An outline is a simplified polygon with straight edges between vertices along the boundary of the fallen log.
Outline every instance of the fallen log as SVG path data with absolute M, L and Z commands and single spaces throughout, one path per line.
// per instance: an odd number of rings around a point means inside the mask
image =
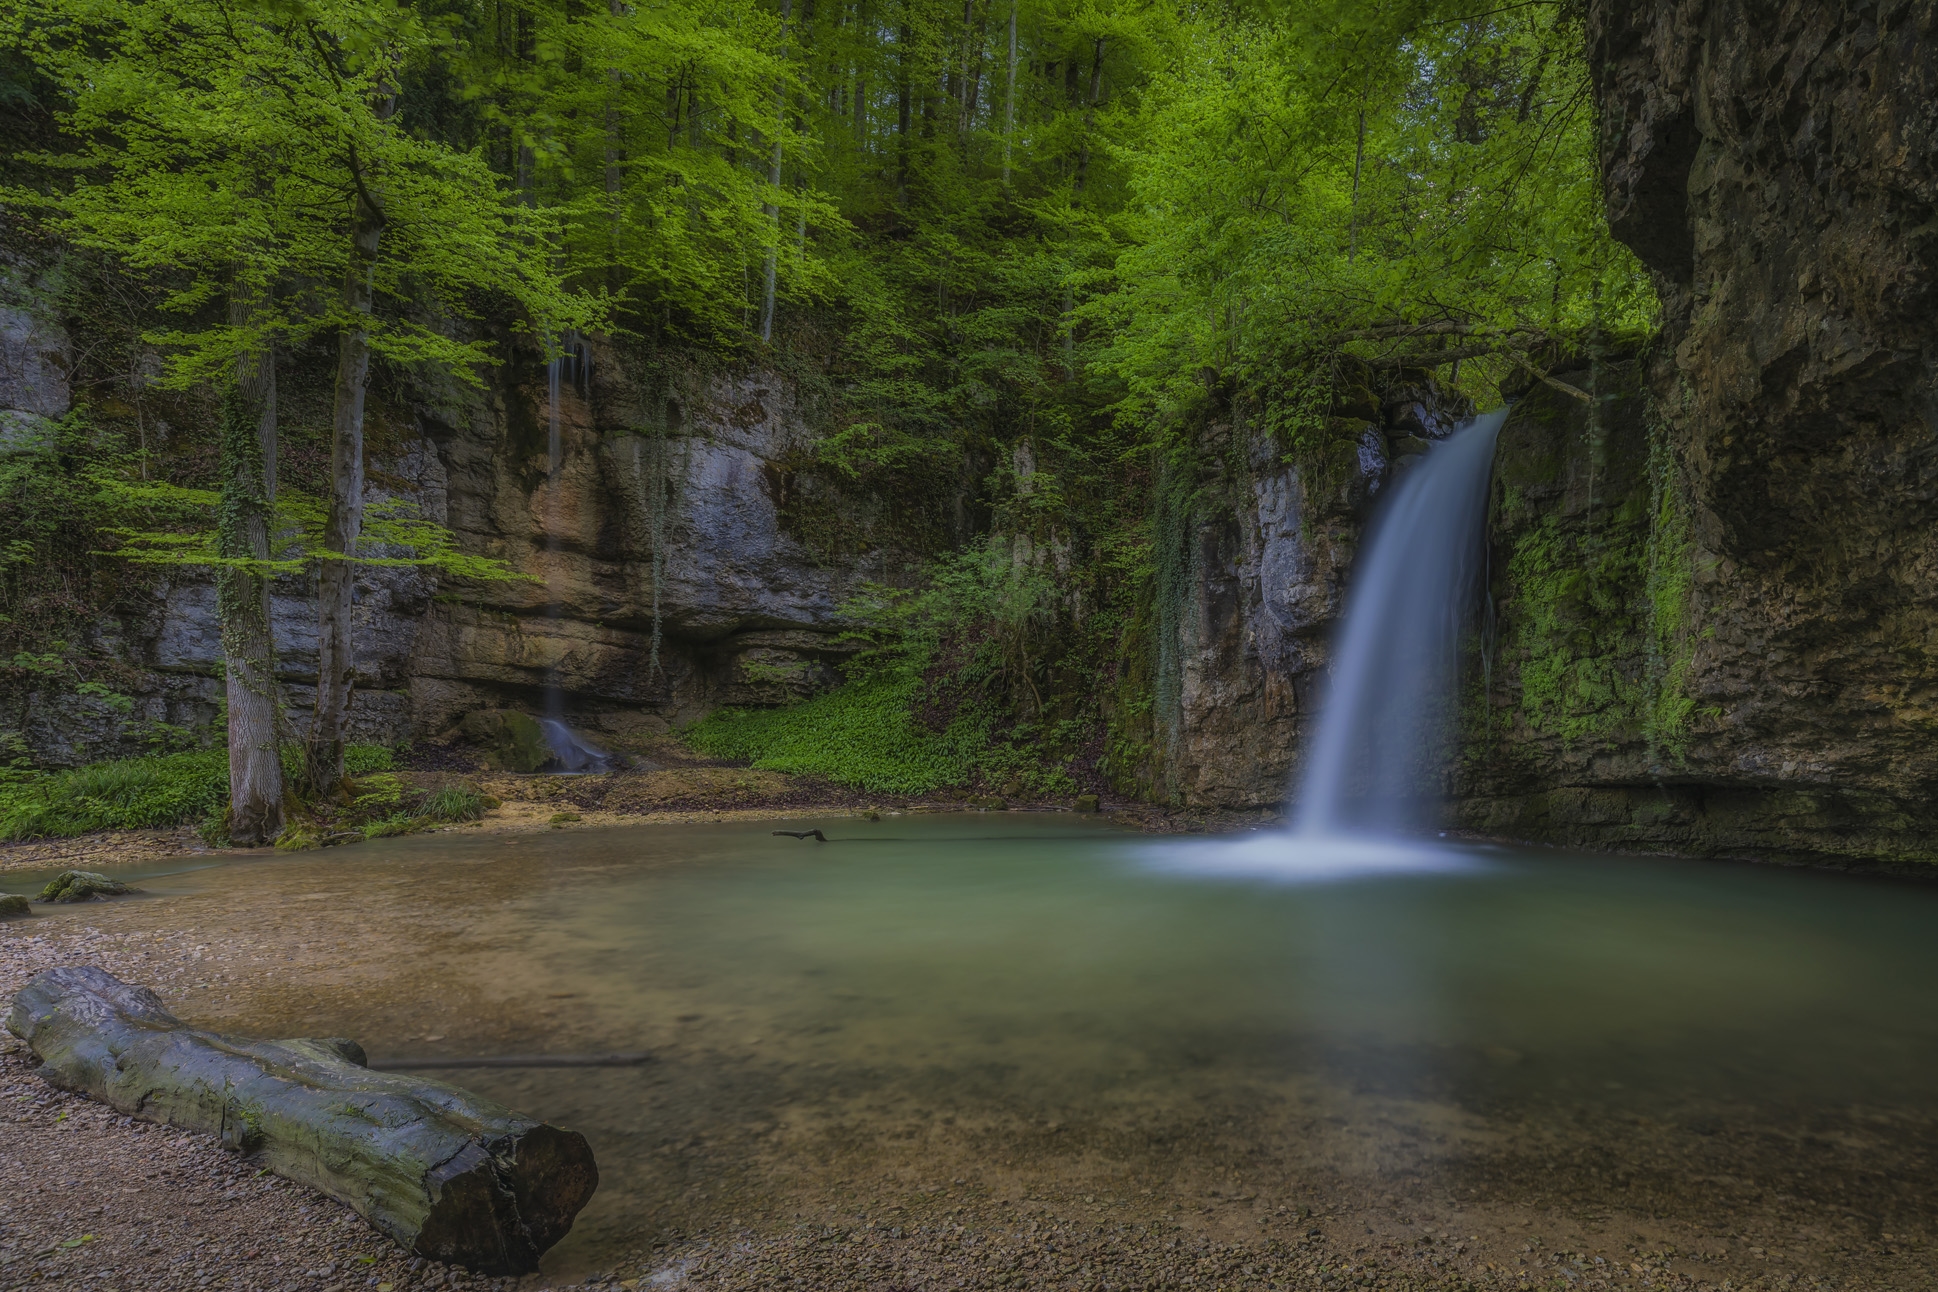
M 63 967 L 40 973 L 16 995 L 6 1026 L 41 1059 L 40 1075 L 54 1085 L 102 1100 L 127 1115 L 215 1134 L 233 1150 L 254 1155 L 271 1171 L 341 1200 L 414 1254 L 496 1275 L 532 1272 L 543 1253 L 565 1235 L 598 1183 L 596 1166 L 584 1136 L 541 1123 L 447 1084 L 370 1071 L 360 1046 L 345 1040 L 262 1041 L 224 1036 L 188 1027 L 168 1012 L 155 994 L 92 967 Z

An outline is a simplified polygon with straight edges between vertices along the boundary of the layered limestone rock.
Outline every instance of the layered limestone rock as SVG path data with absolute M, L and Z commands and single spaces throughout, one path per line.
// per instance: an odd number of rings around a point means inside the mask
M 1938 526 L 1938 397 L 1934 276 L 1938 227 L 1938 6 L 1927 0 L 1882 3 L 1606 2 L 1591 4 L 1591 57 L 1596 69 L 1610 223 L 1653 272 L 1666 310 L 1645 378 L 1661 446 L 1653 542 L 1682 551 L 1679 579 L 1658 580 L 1649 635 L 1665 685 L 1655 758 L 1584 767 L 1554 758 L 1513 823 L 1543 837 L 1763 855 L 1938 859 L 1932 792 L 1938 785 Z M 1498 801 L 1477 817 L 1507 825 Z
M 666 725 L 724 703 L 773 703 L 837 681 L 833 665 L 848 655 L 839 608 L 854 592 L 858 566 L 822 559 L 783 524 L 785 464 L 807 450 L 814 437 L 788 383 L 768 374 L 722 375 L 698 384 L 683 399 L 634 376 L 635 365 L 599 355 L 559 386 L 556 465 L 553 460 L 549 393 L 545 388 L 513 390 L 505 413 L 491 427 L 429 426 L 451 473 L 449 522 L 467 549 L 487 553 L 536 576 L 535 582 L 487 584 L 434 607 L 411 659 L 415 727 L 439 731 L 461 713 L 484 704 L 537 704 L 555 680 L 576 717 L 597 726 Z
M 357 681 L 351 713 L 351 738 L 391 743 L 441 734 L 473 710 L 560 708 L 571 722 L 597 730 L 662 729 L 723 704 L 776 704 L 838 683 L 838 664 L 852 653 L 840 609 L 863 576 L 863 558 L 811 549 L 782 513 L 824 485 L 796 469 L 817 439 L 787 382 L 760 372 L 688 377 L 676 392 L 636 355 L 583 351 L 557 389 L 556 437 L 546 365 L 527 352 L 504 368 L 519 378 L 441 399 L 433 390 L 411 406 L 372 404 L 366 510 L 396 499 L 455 531 L 461 550 L 498 558 L 530 578 L 492 582 L 446 579 L 420 568 L 366 567 L 357 580 L 354 611 Z M 61 766 L 144 751 L 162 725 L 191 733 L 219 720 L 221 640 L 212 580 L 204 572 L 179 568 L 134 587 L 93 627 L 94 648 L 139 672 L 127 695 L 108 700 L 59 687 L 29 692 L 8 719 L 42 765 Z M 0 453 L 48 452 L 39 431 L 69 409 L 66 340 L 25 278 L 0 311 L 0 389 L 10 430 Z M 317 654 L 314 591 L 308 578 L 286 578 L 272 588 L 272 624 L 292 719 L 300 731 L 311 707 Z M 895 578 L 902 556 L 875 543 L 865 558 L 869 579 Z M 828 496 L 818 506 L 854 513 L 869 501 Z M 284 356 L 285 379 L 301 383 L 304 358 Z

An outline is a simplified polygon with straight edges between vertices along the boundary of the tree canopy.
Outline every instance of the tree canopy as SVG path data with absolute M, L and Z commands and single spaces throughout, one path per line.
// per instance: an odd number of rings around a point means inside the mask
M 771 310 L 770 346 L 834 348 L 853 451 L 910 452 L 966 426 L 1175 409 L 1205 388 L 1206 374 L 1267 385 L 1331 347 L 1378 357 L 1440 349 L 1482 360 L 1461 370 L 1477 386 L 1499 377 L 1511 341 L 1647 330 L 1653 305 L 1640 267 L 1608 237 L 1597 202 L 1591 105 L 1577 7 L 1568 0 L 1329 0 L 1188 6 L 1157 0 L 614 0 L 29 0 L 13 8 L 7 38 L 38 70 L 63 135 L 36 154 L 38 193 L 68 235 L 146 270 L 179 270 L 172 303 L 189 310 L 238 276 L 259 280 L 289 335 L 340 326 L 326 284 L 341 275 L 354 188 L 382 176 L 387 227 L 378 273 L 378 354 L 465 369 L 483 350 L 451 322 L 490 309 L 549 335 L 600 325 L 737 355 L 757 355 Z M 175 336 L 184 377 L 218 367 L 233 339 L 217 326 Z
M 1485 404 L 1507 380 L 1651 331 L 1656 305 L 1644 271 L 1604 226 L 1580 0 L 426 0 L 20 0 L 0 15 L 0 109 L 28 126 L 3 203 L 146 283 L 176 324 L 149 330 L 175 387 L 218 386 L 262 348 L 336 336 L 396 372 L 435 370 L 471 381 L 520 329 L 553 355 L 587 332 L 708 363 L 766 365 L 814 387 L 818 469 L 865 485 L 968 480 L 998 532 L 1026 538 L 1033 554 L 1076 550 L 1093 615 L 1073 634 L 1070 607 L 1024 606 L 985 673 L 1055 709 L 1040 661 L 1060 649 L 1095 658 L 1149 617 L 1166 543 L 1152 517 L 1185 514 L 1159 497 L 1206 416 L 1243 407 L 1293 454 L 1323 437 L 1341 372 L 1420 370 Z M 328 558 L 357 549 L 362 386 L 340 381 L 331 513 L 298 526 L 268 476 L 248 505 Z M 260 535 L 233 552 L 121 534 L 122 554 L 278 568 Z M 956 584 L 1017 570 L 962 532 L 910 545 L 978 553 Z M 424 558 L 454 571 L 467 561 L 423 532 Z M 1020 576 L 1039 595 L 1075 604 L 1057 581 Z M 241 455 L 234 490 L 261 472 Z M 977 595 L 1011 607 L 1016 587 Z

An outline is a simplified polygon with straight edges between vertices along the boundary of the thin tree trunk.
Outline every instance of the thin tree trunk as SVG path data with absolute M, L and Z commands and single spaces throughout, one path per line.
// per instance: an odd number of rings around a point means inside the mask
M 775 308 L 779 229 L 779 207 L 770 200 L 763 208 L 774 227 L 774 241 L 768 248 L 764 262 L 762 307 L 760 321 L 760 336 L 763 343 L 771 343 Z M 776 86 L 776 133 L 771 148 L 769 170 L 770 189 L 778 190 L 781 184 L 783 155 L 781 131 L 785 108 L 785 83 Z M 783 58 L 786 50 L 787 28 L 791 15 L 791 0 L 781 0 Z
M 1357 237 L 1357 205 L 1363 164 L 1365 141 L 1366 115 L 1363 102 L 1358 114 L 1356 151 L 1349 210 L 1349 242 L 1348 263 L 1352 264 L 1356 260 Z
M 621 72 L 614 66 L 607 71 L 608 93 L 605 110 L 604 187 L 608 204 L 607 216 L 609 249 L 608 262 L 608 288 L 616 295 L 619 290 L 618 271 L 621 235 L 623 227 L 621 198 L 623 149 L 623 129 L 620 104 L 624 89 Z M 617 18 L 624 15 L 624 0 L 608 0 L 608 15 Z
M 1079 206 L 1087 180 L 1087 171 L 1091 154 L 1090 135 L 1094 122 L 1094 114 L 1100 98 L 1105 38 L 1097 37 L 1093 47 L 1093 63 L 1090 75 L 1082 139 L 1076 166 L 1072 195 L 1072 208 Z M 1064 338 L 1066 380 L 1075 378 L 1075 346 L 1074 291 L 1066 285 L 1065 294 L 1065 312 L 1067 323 Z M 1069 66 L 1074 73 L 1076 66 L 1074 59 Z
M 1093 63 L 1090 75 L 1082 139 L 1078 158 L 1074 183 L 1073 200 L 1080 198 L 1087 181 L 1087 171 L 1091 155 L 1090 138 L 1094 122 L 1094 115 L 1100 99 L 1103 55 L 1105 48 L 1105 38 L 1099 37 L 1094 40 L 1093 53 Z
M 224 565 L 216 570 L 217 601 L 225 663 L 230 793 L 229 839 L 238 846 L 255 847 L 273 842 L 283 832 L 285 786 L 278 741 L 280 701 L 269 612 L 269 579 L 260 567 Z M 276 387 L 273 343 L 265 341 L 239 356 L 235 383 L 223 410 L 221 450 L 222 494 L 218 520 L 218 554 L 227 561 L 268 561 L 275 485 Z M 230 300 L 231 324 L 242 328 L 254 320 L 253 295 L 239 288 Z
M 385 221 L 371 174 L 360 174 L 354 217 L 351 254 L 341 293 L 346 314 L 354 321 L 340 335 L 334 402 L 334 421 L 331 463 L 332 495 L 324 536 L 325 547 L 335 555 L 322 561 L 319 583 L 318 673 L 315 712 L 309 738 L 309 773 L 318 794 L 332 794 L 342 780 L 346 722 L 353 682 L 354 658 L 351 621 L 355 555 L 361 527 L 363 492 L 363 420 L 370 354 L 367 320 L 373 312 L 373 277 Z M 387 95 L 378 108 L 381 117 L 388 117 L 395 100 Z
M 904 19 L 898 30 L 897 47 L 897 91 L 898 113 L 897 140 L 897 204 L 906 207 L 910 175 L 911 71 L 908 47 L 912 38 L 911 26 L 907 20 L 908 0 L 904 0 Z
M 1004 117 L 1002 181 L 1005 188 L 1010 184 L 1012 139 L 1015 116 L 1015 90 L 1018 65 L 1018 0 L 1012 0 L 1010 10 L 1008 26 L 1008 57 Z
M 857 52 L 854 70 L 854 127 L 856 148 L 865 155 L 869 150 L 869 116 L 867 104 L 866 52 Z M 865 32 L 869 30 L 868 8 L 866 2 L 856 5 L 856 16 L 858 27 Z

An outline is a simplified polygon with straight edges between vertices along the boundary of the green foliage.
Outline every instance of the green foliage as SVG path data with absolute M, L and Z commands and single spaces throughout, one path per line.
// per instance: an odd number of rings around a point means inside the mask
M 1057 589 L 1046 563 L 1018 545 L 992 540 L 935 562 L 919 590 L 875 588 L 847 608 L 870 646 L 849 666 L 849 684 L 786 709 L 719 711 L 687 730 L 688 743 L 710 756 L 751 761 L 753 767 L 816 776 L 874 791 L 913 794 L 973 785 L 1031 795 L 1070 794 L 1078 788 L 1065 763 L 1092 730 L 1084 716 L 1054 718 L 1044 696 L 1061 612 Z
M 112 600 L 116 589 L 113 571 L 94 558 L 92 549 L 100 545 L 99 527 L 113 523 L 113 512 L 104 506 L 89 473 L 120 457 L 115 439 L 100 434 L 77 412 L 55 423 L 43 452 L 0 453 L 0 533 L 6 536 L 0 551 L 0 691 L 77 678 L 70 645 Z
M 1586 535 L 1565 531 L 1557 517 L 1547 516 L 1518 537 L 1508 568 L 1509 583 L 1516 589 L 1514 650 L 1518 655 L 1523 712 L 1534 731 L 1555 735 L 1571 746 L 1606 741 L 1633 729 L 1642 707 L 1642 680 L 1628 675 L 1623 662 L 1634 656 L 1633 611 L 1642 576 L 1642 538 L 1633 525 L 1612 521 L 1604 531 Z
M 1578 336 L 1592 328 L 1617 336 L 1641 336 L 1654 326 L 1654 297 L 1636 260 L 1608 237 L 1601 212 L 1590 82 L 1573 7 L 1413 0 L 1389 5 L 1310 4 L 1270 19 L 1240 19 L 1212 11 L 1183 28 L 1189 53 L 1151 87 L 1134 157 L 1133 202 L 1123 219 L 1133 243 L 1117 261 L 1116 288 L 1084 311 L 1113 334 L 1100 363 L 1124 381 L 1131 408 L 1156 411 L 1185 409 L 1204 398 L 1203 372 L 1222 372 L 1264 393 L 1290 375 L 1324 369 L 1327 349 L 1342 346 L 1380 364 L 1413 354 L 1426 366 L 1443 366 L 1445 345 L 1503 353 L 1537 338 Z M 1468 383 L 1485 397 L 1510 361 L 1469 353 Z
M 418 808 L 423 816 L 439 822 L 467 822 L 481 819 L 486 809 L 485 795 L 473 787 L 454 783 L 427 794 Z
M 480 317 L 478 292 L 513 299 L 542 335 L 590 324 L 598 315 L 591 299 L 564 291 L 552 262 L 561 215 L 520 200 L 479 154 L 411 132 L 409 114 L 393 111 L 400 74 L 439 63 L 446 47 L 440 23 L 416 7 L 379 0 L 313 0 L 236 8 L 219 0 L 26 0 L 0 18 L 0 45 L 27 54 L 63 96 L 55 113 L 73 148 L 23 158 L 64 183 L 10 192 L 13 200 L 49 209 L 54 227 L 78 245 L 111 253 L 137 273 L 161 275 L 171 288 L 163 307 L 191 316 L 224 294 L 251 301 L 251 320 L 161 331 L 154 337 L 173 348 L 169 379 L 180 385 L 228 378 L 237 355 L 259 349 L 265 336 L 291 341 L 349 326 L 369 326 L 374 351 L 400 364 L 434 363 L 462 377 L 493 357 L 488 342 L 457 337 L 449 320 Z M 339 283 L 351 264 L 350 215 L 360 192 L 380 199 L 385 227 L 373 273 L 378 294 L 399 306 L 368 322 L 347 316 L 336 293 L 304 290 L 304 284 Z
M 361 537 L 354 557 L 331 550 L 324 540 L 328 503 L 288 489 L 280 490 L 273 509 L 273 551 L 268 561 L 222 555 L 217 517 L 224 501 L 216 491 L 95 474 L 99 509 L 124 521 L 139 519 L 150 527 L 138 528 L 126 523 L 102 526 L 101 531 L 122 544 L 101 554 L 140 564 L 244 569 L 267 574 L 297 573 L 326 560 L 373 567 L 428 567 L 448 577 L 485 581 L 540 581 L 499 560 L 461 551 L 451 530 L 424 517 L 418 503 L 392 497 L 366 503 Z
M 352 776 L 364 776 L 374 773 L 391 771 L 396 767 L 395 753 L 390 747 L 370 744 L 354 744 L 346 747 L 345 756 L 345 771 Z
M 206 823 L 211 840 L 220 836 L 220 820 L 228 798 L 227 751 L 217 748 L 108 761 L 68 771 L 24 774 L 0 779 L 0 842 L 78 835 L 100 830 L 154 828 Z M 393 752 L 382 746 L 354 745 L 346 753 L 346 766 L 355 774 L 383 773 L 394 765 Z M 294 770 L 301 751 L 284 750 L 285 769 Z
M 827 283 L 820 258 L 804 246 L 778 255 L 798 221 L 837 230 L 842 222 L 820 194 L 796 184 L 770 187 L 767 174 L 774 149 L 793 172 L 814 149 L 782 98 L 802 85 L 786 53 L 799 38 L 780 17 L 752 0 L 691 0 L 651 5 L 586 6 L 563 0 L 538 0 L 517 7 L 517 40 L 503 40 L 504 7 L 477 2 L 442 6 L 450 41 L 443 61 L 421 67 L 416 99 L 441 109 L 443 131 L 488 157 L 517 188 L 559 215 L 559 250 L 580 281 L 609 292 L 626 315 L 691 342 L 730 347 L 746 334 L 751 284 L 772 251 L 783 293 L 812 300 Z
M 27 781 L 38 775 L 31 749 L 23 735 L 16 731 L 0 730 L 0 793 L 4 793 L 6 787 Z
M 376 814 L 401 805 L 408 788 L 393 774 L 384 771 L 362 776 L 357 780 L 352 805 L 356 813 L 368 815 Z
M 919 794 L 966 782 L 971 771 L 967 752 L 954 746 L 946 737 L 920 728 L 913 717 L 919 680 L 906 674 L 857 681 L 789 708 L 766 710 L 719 710 L 688 730 L 685 738 L 695 750 L 711 757 L 748 761 L 755 768 L 815 776 L 874 792 Z
M 111 761 L 64 772 L 42 774 L 10 786 L 0 786 L 0 840 L 13 841 L 77 835 L 99 830 L 169 827 L 196 822 L 219 812 L 227 799 L 228 771 L 225 750 L 202 751 Z

